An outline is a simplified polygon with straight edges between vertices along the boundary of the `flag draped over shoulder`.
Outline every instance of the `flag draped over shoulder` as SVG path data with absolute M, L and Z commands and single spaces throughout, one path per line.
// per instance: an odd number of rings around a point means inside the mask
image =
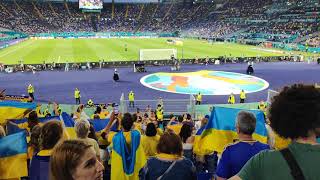
M 26 133 L 24 132 L 19 132 L 21 133 L 17 133 L 1 138 L 0 139 L 0 179 L 7 179 L 23 177 L 28 175 L 27 170 L 27 148 Z
M 141 137 L 140 133 L 136 130 L 134 130 L 130 132 L 131 138 L 130 148 L 128 148 L 126 143 L 126 139 L 123 132 L 121 131 L 117 133 L 114 137 L 112 142 L 113 144 L 113 148 L 111 158 L 111 179 L 114 180 L 137 180 L 139 179 L 138 175 L 141 168 L 145 165 L 146 161 L 146 158 L 140 140 L 141 142 Z
M 34 103 L 26 103 L 11 101 L 0 101 L 0 124 L 4 124 L 5 123 L 7 119 L 19 119 L 23 118 L 32 110 L 36 109 L 36 106 L 38 106 Z
M 237 114 L 243 109 L 230 108 L 224 107 L 215 107 L 212 111 L 208 122 L 204 129 L 200 129 L 197 133 L 195 139 L 194 152 L 199 155 L 205 155 L 210 154 L 215 151 L 221 154 L 227 144 L 233 143 L 233 140 L 238 139 L 235 126 Z M 256 123 L 256 128 L 254 133 L 253 138 L 263 143 L 267 143 L 267 131 L 265 125 L 264 115 L 262 111 L 258 110 L 245 110 L 254 114 L 257 120 Z

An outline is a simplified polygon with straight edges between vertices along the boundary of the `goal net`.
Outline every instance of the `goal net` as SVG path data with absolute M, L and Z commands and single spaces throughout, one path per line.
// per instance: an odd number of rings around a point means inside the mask
M 267 101 L 270 105 L 271 104 L 273 97 L 279 94 L 280 93 L 274 90 L 268 89 L 268 94 Z
M 140 49 L 139 55 L 140 57 L 140 61 L 143 60 L 170 60 L 172 56 L 173 55 L 176 59 L 177 57 L 177 50 L 175 49 Z

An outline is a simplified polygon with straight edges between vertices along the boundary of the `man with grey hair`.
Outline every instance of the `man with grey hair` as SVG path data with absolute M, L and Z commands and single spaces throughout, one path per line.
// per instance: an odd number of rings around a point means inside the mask
M 239 141 L 233 144 L 226 147 L 222 155 L 217 168 L 217 180 L 222 180 L 227 179 L 237 174 L 249 159 L 261 151 L 269 149 L 269 145 L 254 140 L 252 136 L 255 131 L 256 124 L 256 120 L 255 116 L 251 112 L 245 111 L 240 111 L 237 116 L 236 123 L 236 131 L 238 135 Z
M 88 138 L 88 136 L 90 132 L 90 124 L 88 120 L 84 120 L 82 119 L 77 121 L 76 120 L 75 127 L 75 131 L 78 139 L 82 140 L 89 145 L 91 145 L 95 151 L 97 156 L 99 160 L 100 158 L 100 151 L 99 146 L 96 140 L 92 139 L 93 138 Z

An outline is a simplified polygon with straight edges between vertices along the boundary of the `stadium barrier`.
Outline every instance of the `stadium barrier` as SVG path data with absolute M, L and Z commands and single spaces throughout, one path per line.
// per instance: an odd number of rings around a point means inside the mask
M 172 114 L 177 115 L 181 115 L 185 113 L 189 113 L 194 119 L 195 115 L 195 97 L 191 94 L 189 99 L 162 99 L 163 108 L 164 112 L 164 115 L 168 115 Z M 123 92 L 120 98 L 120 103 L 119 110 L 122 114 L 128 112 L 133 113 L 137 112 L 137 108 L 139 108 L 140 112 L 144 112 L 147 106 L 149 106 L 154 110 L 156 109 L 158 104 L 161 103 L 159 100 L 134 100 L 134 109 L 133 107 L 129 107 L 129 100 L 125 99 L 124 93 Z
M 146 66 L 172 66 L 174 62 L 170 59 L 171 60 L 149 60 L 139 61 L 135 60 L 127 61 L 122 60 L 114 61 L 105 61 L 103 60 L 91 62 L 79 62 L 75 63 L 71 62 L 67 63 L 66 64 L 64 59 L 59 60 L 65 63 L 57 63 L 56 64 L 55 60 L 51 60 L 47 61 L 43 64 L 24 64 L 21 60 L 19 64 L 4 65 L 4 69 L 9 68 L 7 67 L 13 68 L 13 72 L 25 71 L 30 72 L 35 71 L 52 70 L 65 71 L 67 66 L 69 70 L 82 70 L 103 68 L 120 67 L 133 67 L 137 62 L 145 65 Z M 278 61 L 284 58 L 289 58 L 292 56 L 284 56 L 262 57 L 224 57 L 223 56 L 216 58 L 209 58 L 209 64 L 215 64 L 219 60 L 219 64 L 230 63 L 241 63 L 250 61 L 265 62 L 271 62 Z M 179 64 L 195 64 L 195 59 L 179 59 Z M 199 58 L 197 64 L 205 64 L 205 58 Z

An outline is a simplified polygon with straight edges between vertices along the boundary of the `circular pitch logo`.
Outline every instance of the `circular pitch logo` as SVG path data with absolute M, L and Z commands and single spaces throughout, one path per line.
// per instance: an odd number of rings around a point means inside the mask
M 195 94 L 200 93 L 204 95 L 228 95 L 232 93 L 239 94 L 242 89 L 247 93 L 251 93 L 260 91 L 268 88 L 269 84 L 268 82 L 260 78 L 254 76 L 243 74 L 231 72 L 219 71 L 211 71 L 204 70 L 195 72 L 175 73 L 170 73 L 160 72 L 147 75 L 141 78 L 140 81 L 144 86 L 157 90 L 162 91 L 174 93 L 185 94 Z

